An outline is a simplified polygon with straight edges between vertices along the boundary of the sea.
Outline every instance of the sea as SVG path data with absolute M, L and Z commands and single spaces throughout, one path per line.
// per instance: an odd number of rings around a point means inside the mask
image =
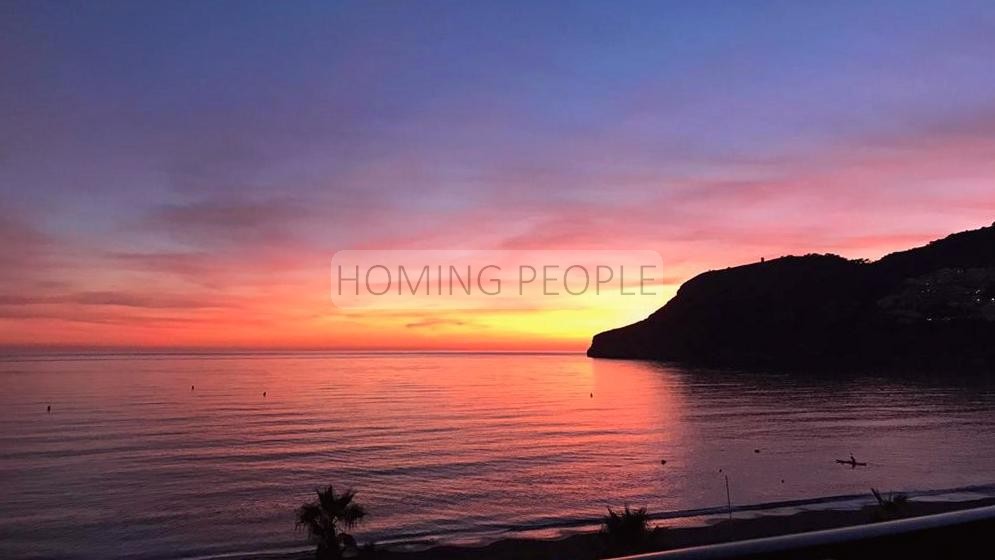
M 871 501 L 870 488 L 939 500 L 995 495 L 995 380 L 947 372 L 924 376 L 906 372 L 817 374 L 697 369 L 662 363 L 589 359 L 582 354 L 446 353 L 213 352 L 209 353 L 143 353 L 13 354 L 0 357 L 0 558 L 52 558 L 240 558 L 308 550 L 305 534 L 295 527 L 295 511 L 321 488 L 351 489 L 369 514 L 353 532 L 359 541 L 411 549 L 439 544 L 480 544 L 511 536 L 551 537 L 596 527 L 608 508 L 644 507 L 664 525 L 679 525 L 771 508 L 781 512 L 823 507 L 853 507 Z M 852 456 L 867 466 L 852 467 L 835 462 Z

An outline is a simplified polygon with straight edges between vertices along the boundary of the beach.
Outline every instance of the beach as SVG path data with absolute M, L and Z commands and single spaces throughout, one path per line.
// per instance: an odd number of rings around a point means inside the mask
M 668 550 L 859 525 L 880 521 L 877 506 L 868 506 L 857 510 L 833 510 L 803 511 L 787 515 L 764 515 L 748 518 L 718 519 L 706 526 L 668 528 L 664 521 L 656 525 L 662 529 L 656 532 L 651 546 L 641 552 Z M 591 560 L 604 557 L 602 540 L 597 532 L 584 532 L 557 539 L 503 539 L 481 547 L 437 546 L 422 550 L 393 550 L 389 548 L 380 548 L 371 556 L 380 560 L 546 560 L 564 559 Z M 909 501 L 901 513 L 901 519 L 994 505 L 995 497 L 952 502 Z M 303 560 L 314 556 L 307 554 L 256 556 L 257 559 Z

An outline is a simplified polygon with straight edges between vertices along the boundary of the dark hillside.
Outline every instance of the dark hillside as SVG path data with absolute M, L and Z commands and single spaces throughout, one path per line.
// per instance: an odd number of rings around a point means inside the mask
M 765 365 L 816 368 L 835 365 L 925 367 L 986 367 L 995 364 L 995 226 L 949 236 L 919 248 L 892 254 L 876 262 L 851 261 L 835 255 L 794 256 L 717 271 L 706 272 L 686 282 L 671 301 L 641 322 L 595 335 L 587 355 L 594 357 L 672 360 L 709 365 L 752 366 Z

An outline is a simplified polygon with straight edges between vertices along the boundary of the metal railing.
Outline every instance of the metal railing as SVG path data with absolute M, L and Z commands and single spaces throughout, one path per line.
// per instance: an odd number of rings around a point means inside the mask
M 988 522 L 995 524 L 995 506 L 977 508 L 855 526 L 702 546 L 622 557 L 615 560 L 713 560 L 773 556 L 781 554 L 791 554 L 793 558 L 804 558 L 804 552 L 808 550 L 815 551 L 835 547 L 858 546 L 863 543 L 884 539 L 898 539 L 925 532 L 936 532 Z

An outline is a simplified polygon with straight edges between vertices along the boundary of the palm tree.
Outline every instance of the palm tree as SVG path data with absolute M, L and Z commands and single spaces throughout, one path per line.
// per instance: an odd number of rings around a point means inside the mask
M 645 551 L 652 543 L 652 539 L 660 529 L 649 527 L 649 516 L 644 508 L 631 511 L 627 504 L 622 512 L 617 512 L 609 507 L 607 516 L 603 517 L 603 523 L 601 534 L 607 553 L 612 556 L 632 554 Z
M 307 529 L 309 541 L 316 545 L 316 560 L 338 560 L 343 558 L 343 548 L 355 548 L 355 539 L 350 535 L 340 530 L 340 528 L 350 529 L 359 523 L 367 513 L 360 505 L 353 503 L 355 491 L 347 490 L 337 496 L 332 486 L 328 486 L 325 490 L 316 490 L 317 500 L 302 505 L 297 512 L 297 527 Z

